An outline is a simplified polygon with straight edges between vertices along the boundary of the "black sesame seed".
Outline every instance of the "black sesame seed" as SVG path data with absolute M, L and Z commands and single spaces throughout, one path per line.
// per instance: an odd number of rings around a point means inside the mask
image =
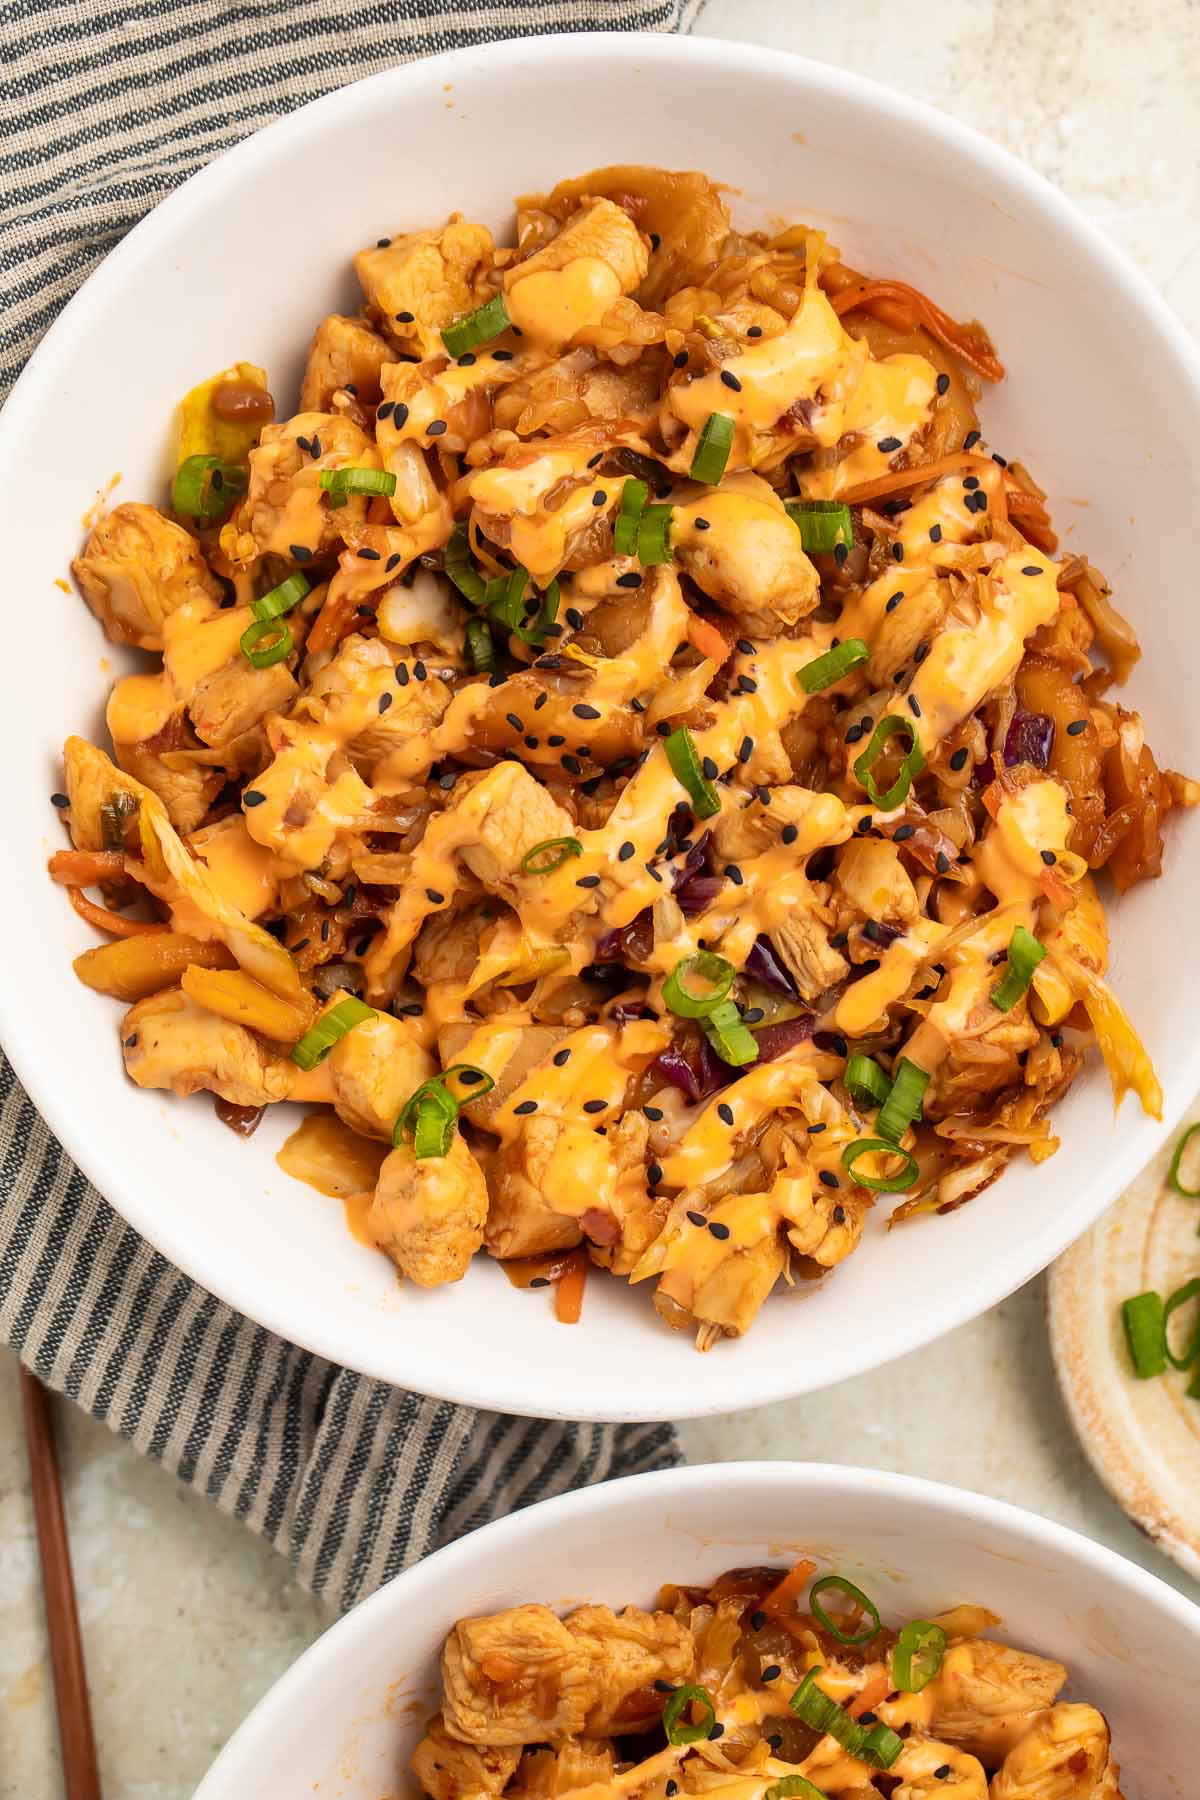
M 766 1623 L 766 1614 L 760 1610 L 757 1610 L 750 1615 L 750 1625 L 752 1630 L 757 1631 L 762 1630 Z
M 662 1109 L 647 1104 L 643 1109 L 645 1116 L 653 1122 L 657 1122 L 661 1121 L 664 1115 Z
M 967 762 L 969 753 L 968 748 L 964 746 L 954 751 L 949 760 L 949 767 L 956 772 L 961 770 Z
M 537 1111 L 537 1102 L 531 1099 L 522 1102 L 514 1107 L 514 1115 L 521 1116 L 527 1116 Z
M 778 1679 L 782 1673 L 781 1665 L 773 1662 L 762 1669 L 760 1679 L 764 1683 L 769 1683 Z M 752 1618 L 751 1623 L 755 1630 L 762 1629 L 761 1625 L 754 1625 L 754 1619 L 765 1621 L 765 1615 L 757 1612 Z
M 594 888 L 600 885 L 601 877 L 597 874 L 590 874 L 577 879 L 576 886 L 580 888 L 589 889 Z
M 603 490 L 598 489 L 593 493 L 591 502 L 594 508 L 602 506 L 607 502 L 607 493 Z
M 1041 859 L 1046 866 L 1054 866 L 1057 860 L 1056 853 L 1048 849 L 1043 849 L 1040 853 Z
M 915 664 L 919 665 L 924 662 L 930 651 L 930 646 L 928 642 L 922 642 L 916 648 L 913 654 L 913 659 Z
M 678 1793 L 678 1784 L 672 1779 L 667 1782 L 665 1788 L 665 1793 L 668 1800 L 673 1800 Z M 673 1691 L 670 1687 L 670 1684 L 662 1684 L 664 1688 Z
M 951 1765 L 946 1763 L 939 1766 L 934 1772 L 935 1778 L 944 1780 L 951 1774 Z
M 828 1170 L 822 1170 L 819 1174 L 819 1178 L 822 1183 L 828 1187 L 836 1189 L 841 1185 L 836 1174 Z
M 845 1208 L 839 1203 L 833 1210 L 832 1216 L 835 1223 L 840 1225 L 844 1223 L 846 1217 Z
M 633 570 L 617 577 L 616 585 L 622 588 L 629 589 L 641 588 L 643 577 Z
M 783 1739 L 781 1734 L 772 1734 L 767 1739 L 768 1745 L 774 1750 L 778 1750 L 782 1745 Z
M 709 756 L 705 756 L 702 760 L 701 766 L 702 772 L 706 779 L 710 780 L 715 780 L 718 774 L 718 766 L 714 760 Z
M 900 842 L 904 841 L 915 835 L 916 826 L 909 824 L 903 824 L 895 830 L 893 837 L 893 841 Z
M 858 835 L 865 835 L 872 829 L 873 819 L 870 814 L 864 814 L 856 823 L 855 830 Z
M 506 721 L 515 732 L 520 733 L 524 731 L 524 723 L 522 719 L 513 712 L 508 712 L 505 716 Z
M 264 803 L 267 797 L 263 792 L 248 788 L 243 794 L 243 805 L 252 808 Z
M 903 562 L 905 553 L 903 544 L 897 541 L 892 545 L 892 553 L 893 559 L 897 562 Z
M 724 874 L 737 886 L 743 885 L 744 879 L 741 869 L 735 863 L 731 863 L 724 866 Z
M 370 548 L 364 548 L 357 551 L 358 557 L 363 560 L 374 561 L 381 560 L 381 553 L 377 550 Z
M 693 1210 L 689 1210 L 686 1215 L 689 1221 L 694 1225 L 698 1227 L 704 1227 L 707 1222 L 704 1214 L 698 1211 Z
M 658 1184 L 663 1179 L 663 1170 L 660 1164 L 656 1162 L 651 1162 L 647 1168 L 647 1178 L 649 1185 L 653 1186 Z
M 765 1016 L 764 1010 L 759 1007 L 746 1008 L 742 1015 L 744 1022 L 751 1025 L 761 1022 Z
M 551 747 L 557 748 L 562 746 L 566 741 L 565 737 L 560 734 L 551 734 L 547 739 L 547 744 Z
M 935 863 L 938 874 L 944 874 L 948 872 L 950 868 L 950 861 L 947 855 L 943 852 L 939 851 L 936 856 Z
M 426 896 L 430 903 L 436 906 L 444 904 L 445 896 L 437 890 L 431 887 L 427 887 L 425 891 Z
M 981 432 L 976 429 L 968 433 L 964 439 L 963 446 L 964 450 L 970 450 L 980 441 Z
M 514 359 L 514 353 L 505 349 L 497 349 L 491 353 L 494 361 L 507 362 Z
M 457 358 L 457 366 L 462 367 L 469 367 L 475 365 L 477 358 L 473 352 L 468 352 L 461 355 Z
M 904 590 L 898 590 L 890 596 L 886 604 L 885 611 L 889 612 L 894 611 L 904 597 Z
M 710 523 L 706 518 L 697 516 L 693 521 L 696 530 L 701 531 L 706 531 L 711 528 Z
M 583 1111 L 591 1114 L 606 1110 L 608 1104 L 603 1098 L 594 1098 L 583 1103 Z
M 721 382 L 728 388 L 739 393 L 742 388 L 742 384 L 736 375 L 731 371 L 727 369 L 722 369 L 720 376 Z
M 762 327 L 758 325 L 752 325 L 747 330 L 747 336 L 751 338 L 757 338 L 762 336 Z
M 934 524 L 931 528 L 929 534 L 930 541 L 934 543 L 940 542 L 942 537 L 942 528 L 940 524 Z
M 576 703 L 572 708 L 573 714 L 580 719 L 589 720 L 594 720 L 601 717 L 600 710 L 586 703 Z
M 717 1111 L 719 1118 L 727 1125 L 732 1126 L 734 1122 L 734 1116 L 731 1108 L 727 1103 L 723 1102 L 718 1104 Z
M 535 734 L 526 734 L 522 740 L 526 747 L 533 749 L 539 748 L 540 744 L 540 740 Z
M 580 629 L 584 622 L 583 614 L 575 608 L 569 606 L 565 612 L 565 617 L 568 624 L 574 629 Z
M 798 836 L 798 827 L 794 824 L 786 824 L 781 832 L 781 840 L 783 844 L 790 845 L 795 842 Z
M 847 560 L 849 555 L 849 547 L 844 543 L 840 542 L 834 546 L 834 556 L 835 562 L 839 568 L 843 566 Z
M 379 696 L 378 705 L 378 710 L 381 715 L 388 710 L 392 703 L 393 697 L 391 693 L 385 692 Z
M 570 774 L 577 775 L 582 774 L 582 764 L 578 758 L 565 752 L 560 760 L 563 768 Z
M 403 687 L 407 686 L 410 680 L 410 672 L 406 664 L 401 663 L 396 666 L 395 673 L 395 678 L 399 686 Z
M 1007 468 L 1008 464 L 1007 459 L 998 453 L 994 452 L 991 455 L 993 461 L 1002 468 Z
M 754 753 L 754 739 L 747 734 L 742 740 L 737 753 L 737 761 L 741 764 L 749 763 Z
M 916 696 L 910 693 L 906 697 L 909 708 L 915 717 L 921 717 L 921 709 L 920 704 Z
M 429 424 L 426 428 L 426 434 L 430 437 L 437 437 L 443 435 L 447 429 L 447 420 L 436 419 Z
M 964 489 L 971 491 L 978 489 L 980 484 L 978 478 L 973 475 L 969 475 L 963 478 Z
M 314 459 L 321 457 L 323 453 L 320 441 L 318 436 L 314 434 L 311 439 L 310 443 L 311 453 Z
M 901 449 L 901 440 L 893 435 L 878 441 L 877 448 L 882 453 L 891 454 Z
M 816 1123 L 808 1125 L 807 1130 L 808 1135 L 817 1135 L 825 1131 L 828 1126 L 824 1123 Z
M 307 936 L 287 947 L 292 954 L 297 954 L 307 947 L 311 941 Z
M 1073 721 L 1068 724 L 1066 729 L 1068 735 L 1075 736 L 1080 735 L 1087 727 L 1088 719 L 1079 719 Z
M 721 1241 L 727 1240 L 731 1235 L 729 1226 L 723 1222 L 715 1221 L 709 1223 L 708 1230 L 713 1237 Z M 710 1737 L 717 1736 L 723 1731 L 723 1727 L 718 1726 L 710 1733 Z
M 689 354 L 686 350 L 682 350 L 677 353 L 673 359 L 673 365 L 677 370 L 687 366 L 689 359 Z
M 60 792 L 56 792 L 51 795 L 50 799 L 52 806 L 60 810 L 67 809 L 70 804 L 69 797 L 65 794 Z
M 863 735 L 863 728 L 860 724 L 855 724 L 848 729 L 845 735 L 845 742 L 849 745 L 855 744 L 860 740 Z
M 662 875 L 659 872 L 651 863 L 644 864 L 646 871 L 656 883 L 661 884 L 663 879 Z
M 1025 565 L 1022 569 L 1022 574 L 1029 577 L 1033 577 L 1044 573 L 1043 568 L 1039 565 Z
M 938 375 L 936 382 L 936 390 L 939 395 L 945 395 L 949 389 L 950 385 L 950 378 L 945 372 Z

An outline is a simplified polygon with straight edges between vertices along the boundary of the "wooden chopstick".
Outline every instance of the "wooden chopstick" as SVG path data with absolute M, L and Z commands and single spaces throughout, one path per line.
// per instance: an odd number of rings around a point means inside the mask
M 48 1392 L 26 1367 L 20 1366 L 20 1379 L 25 1433 L 40 1554 L 45 1609 L 51 1654 L 66 1800 L 102 1800 L 84 1658 Z

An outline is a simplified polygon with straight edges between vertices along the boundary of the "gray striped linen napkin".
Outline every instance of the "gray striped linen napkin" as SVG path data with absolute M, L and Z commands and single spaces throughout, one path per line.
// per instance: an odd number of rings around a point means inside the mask
M 671 1426 L 574 1426 L 487 1414 L 392 1388 L 316 1358 L 238 1315 L 174 1268 L 118 1217 L 49 1133 L 6 1062 L 0 1060 L 0 1335 L 39 1376 L 285 1552 L 304 1585 L 344 1609 L 433 1548 L 491 1518 L 568 1488 L 681 1460 Z M 0 398 L 7 392 L 33 347 L 78 285 L 133 224 L 184 178 L 256 128 L 322 93 L 411 57 L 494 39 L 567 30 L 688 29 L 701 0 L 480 0 L 379 0 L 335 8 L 312 0 L 0 0 L 6 74 L 0 99 Z

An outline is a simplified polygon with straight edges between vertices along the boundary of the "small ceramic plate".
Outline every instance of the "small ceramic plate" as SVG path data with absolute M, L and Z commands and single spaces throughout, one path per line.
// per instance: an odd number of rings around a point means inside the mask
M 1185 1395 L 1190 1376 L 1173 1372 L 1143 1381 L 1133 1374 L 1120 1317 L 1122 1300 L 1151 1288 L 1166 1296 L 1200 1272 L 1200 1201 L 1183 1198 L 1166 1185 L 1172 1147 L 1182 1134 L 1182 1127 L 1104 1217 L 1056 1262 L 1049 1275 L 1048 1328 L 1059 1384 L 1077 1435 L 1099 1478 L 1135 1524 L 1191 1575 L 1200 1576 L 1200 1402 Z M 1184 1125 L 1200 1120 L 1200 1100 L 1185 1117 Z

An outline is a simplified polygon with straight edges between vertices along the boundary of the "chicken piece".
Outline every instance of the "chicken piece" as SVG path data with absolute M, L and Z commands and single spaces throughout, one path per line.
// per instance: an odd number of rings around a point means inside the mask
M 933 575 L 916 588 L 905 587 L 903 603 L 889 611 L 884 610 L 871 635 L 871 655 L 865 667 L 865 674 L 874 687 L 883 687 L 891 683 L 898 671 L 908 665 L 919 645 L 928 642 L 936 632 L 947 607 L 948 594 L 945 586 Z
M 751 636 L 776 637 L 784 626 L 792 626 L 813 611 L 819 600 L 819 578 L 803 549 L 800 534 L 772 488 L 758 475 L 742 473 L 725 477 L 717 489 L 705 492 L 695 501 L 675 507 L 672 520 L 672 542 L 678 566 Z
M 451 1735 L 482 1746 L 513 1746 L 579 1735 L 598 1695 L 587 1648 L 547 1606 L 528 1603 L 493 1615 L 459 1621 L 446 1639 L 442 1657 L 443 1703 L 446 1727 Z
M 704 174 L 636 165 L 609 166 L 560 183 L 547 195 L 525 196 L 517 201 L 521 238 L 548 215 L 551 220 L 567 217 L 585 198 L 602 194 L 615 201 L 634 218 L 641 229 L 657 238 L 643 295 L 648 304 L 658 305 L 679 289 L 701 282 L 720 256 L 730 230 L 729 213 L 719 188 Z
M 950 1645 L 939 1672 L 926 1691 L 932 1702 L 930 1731 L 978 1755 L 991 1768 L 999 1764 L 1008 1749 L 1055 1700 L 1067 1678 L 1067 1671 L 1060 1663 L 986 1639 L 976 1638 Z
M 462 860 L 485 888 L 513 901 L 519 900 L 522 859 L 535 845 L 552 838 L 572 835 L 573 823 L 569 815 L 519 763 L 505 762 L 490 771 L 463 799 L 473 824 L 470 839 L 461 846 Z
M 355 255 L 354 267 L 369 305 L 387 322 L 388 330 L 408 352 L 423 358 L 442 350 L 441 329 L 479 306 L 489 296 L 484 279 L 493 266 L 494 244 L 489 230 L 454 213 L 440 230 L 426 229 L 388 239 Z
M 417 558 L 443 548 L 454 529 L 454 517 L 448 498 L 438 489 L 421 448 L 402 442 L 383 452 L 383 466 L 398 482 L 389 502 L 396 523 L 350 524 L 342 528 L 346 544 L 328 588 L 324 604 L 310 632 L 307 645 L 310 653 L 328 651 L 353 629 L 361 607 L 382 606 Z M 386 429 L 382 424 L 377 429 L 381 440 Z
M 1115 1792 L 1117 1772 L 1109 1762 L 1110 1734 L 1105 1717 L 1090 1705 L 1059 1703 L 1044 1714 L 1010 1750 L 991 1784 L 991 1800 L 1098 1800 Z
M 476 526 L 496 545 L 508 551 L 542 588 L 563 569 L 590 534 L 604 525 L 593 497 L 599 492 L 616 502 L 616 487 L 590 467 L 601 450 L 609 448 L 606 435 L 592 426 L 557 437 L 519 444 L 507 450 L 503 461 L 475 472 L 465 484 L 474 506 Z
M 198 739 L 212 747 L 223 747 L 253 729 L 268 713 L 285 710 L 299 694 L 299 686 L 286 663 L 280 662 L 263 669 L 254 668 L 240 652 L 221 668 L 202 677 L 193 687 L 188 703 L 188 714 Z
M 587 1167 L 593 1178 L 593 1191 L 600 1208 L 613 1185 L 607 1143 L 591 1129 L 548 1116 L 532 1116 L 515 1139 L 501 1147 L 488 1163 L 489 1206 L 485 1240 L 490 1255 L 502 1260 L 569 1248 L 581 1243 L 583 1234 L 579 1218 L 556 1210 L 552 1196 L 551 1170 L 560 1156 Z
M 422 779 L 431 767 L 432 753 L 427 740 L 452 698 L 447 684 L 434 675 L 420 680 L 411 674 L 413 658 L 397 658 L 396 649 L 382 638 L 368 638 L 355 634 L 342 640 L 333 659 L 314 676 L 304 708 L 343 743 L 353 765 L 365 779 L 374 771 L 390 779 Z
M 186 601 L 219 602 L 223 591 L 216 577 L 210 573 L 195 539 L 148 504 L 124 503 L 106 515 L 93 529 L 81 555 L 72 561 L 72 571 L 83 596 L 111 641 L 154 651 L 163 649 L 163 619 Z
M 609 199 L 588 198 L 548 243 L 506 271 L 503 280 L 508 313 L 514 325 L 533 343 L 547 349 L 596 343 L 607 309 L 621 296 L 631 294 L 646 276 L 649 260 L 647 245 L 627 212 Z
M 408 1278 L 426 1288 L 460 1281 L 482 1243 L 489 1196 L 482 1171 L 462 1136 L 455 1130 L 447 1155 L 417 1159 L 407 1144 L 393 1149 L 383 1163 L 365 1229 Z
M 920 907 L 915 888 L 901 860 L 899 848 L 890 841 L 879 838 L 856 837 L 842 847 L 837 859 L 836 886 L 863 919 L 907 924 L 918 916 Z
M 771 941 L 794 980 L 802 999 L 814 1000 L 849 974 L 849 963 L 829 941 L 829 929 L 814 910 L 797 910 L 773 929 Z
M 574 1610 L 565 1621 L 568 1630 L 584 1649 L 592 1687 L 589 1709 L 583 1725 L 585 1735 L 595 1738 L 635 1733 L 649 1728 L 661 1715 L 662 1693 L 654 1688 L 656 1681 L 679 1685 L 691 1675 L 695 1650 L 689 1631 L 667 1612 L 646 1612 L 628 1605 L 619 1614 L 604 1606 L 588 1605 Z
M 522 1753 L 516 1775 L 509 1793 L 525 1800 L 557 1800 L 578 1788 L 596 1784 L 610 1785 L 614 1773 L 615 1752 L 611 1742 L 585 1738 L 566 1740 L 555 1747 L 543 1746 L 527 1749 Z
M 192 740 L 180 714 L 176 730 L 139 744 L 114 743 L 115 758 L 123 770 L 159 797 L 175 830 L 184 836 L 199 829 L 227 778 L 225 772 L 192 762 L 179 765 L 152 747 L 166 737 L 167 750 L 173 757 Z
M 221 548 L 233 563 L 243 566 L 271 553 L 299 562 L 334 551 L 355 528 L 366 524 L 367 498 L 350 494 L 343 505 L 333 509 L 320 485 L 320 472 L 346 467 L 380 468 L 380 458 L 374 442 L 349 417 L 309 410 L 263 429 L 259 444 L 249 455 L 249 487 L 232 520 L 221 530 Z
M 900 1755 L 889 1767 L 889 1774 L 900 1778 L 899 1785 L 892 1790 L 892 1800 L 924 1800 L 930 1796 L 945 1796 L 947 1800 L 988 1800 L 988 1780 L 984 1769 L 975 1756 L 931 1737 L 915 1731 L 905 1742 Z
M 448 1735 L 442 1715 L 438 1714 L 429 1722 L 425 1734 L 411 1756 L 409 1766 L 424 1792 L 434 1800 L 483 1800 L 483 1796 L 499 1796 L 517 1768 L 521 1753 L 518 1747 L 496 1747 L 476 1748 Z
M 377 403 L 381 395 L 380 373 L 384 363 L 393 361 L 393 352 L 387 343 L 362 319 L 332 313 L 317 328 L 310 345 L 299 400 L 300 413 L 330 412 L 334 394 L 341 389 L 350 388 L 359 400 L 369 405 Z
M 326 1059 L 335 1108 L 346 1124 L 366 1136 L 390 1140 L 400 1109 L 417 1087 L 438 1073 L 432 1058 L 419 1042 L 413 1020 L 380 1013 L 373 1019 L 364 1021 L 339 1039 Z M 339 993 L 334 1000 L 347 997 Z
M 269 1049 L 254 1033 L 196 1004 L 179 989 L 169 989 L 139 1002 L 122 1019 L 121 1036 L 126 1072 L 138 1087 L 166 1089 L 184 1097 L 204 1088 L 236 1106 L 258 1107 L 288 1098 L 299 1072 L 293 1063 Z

